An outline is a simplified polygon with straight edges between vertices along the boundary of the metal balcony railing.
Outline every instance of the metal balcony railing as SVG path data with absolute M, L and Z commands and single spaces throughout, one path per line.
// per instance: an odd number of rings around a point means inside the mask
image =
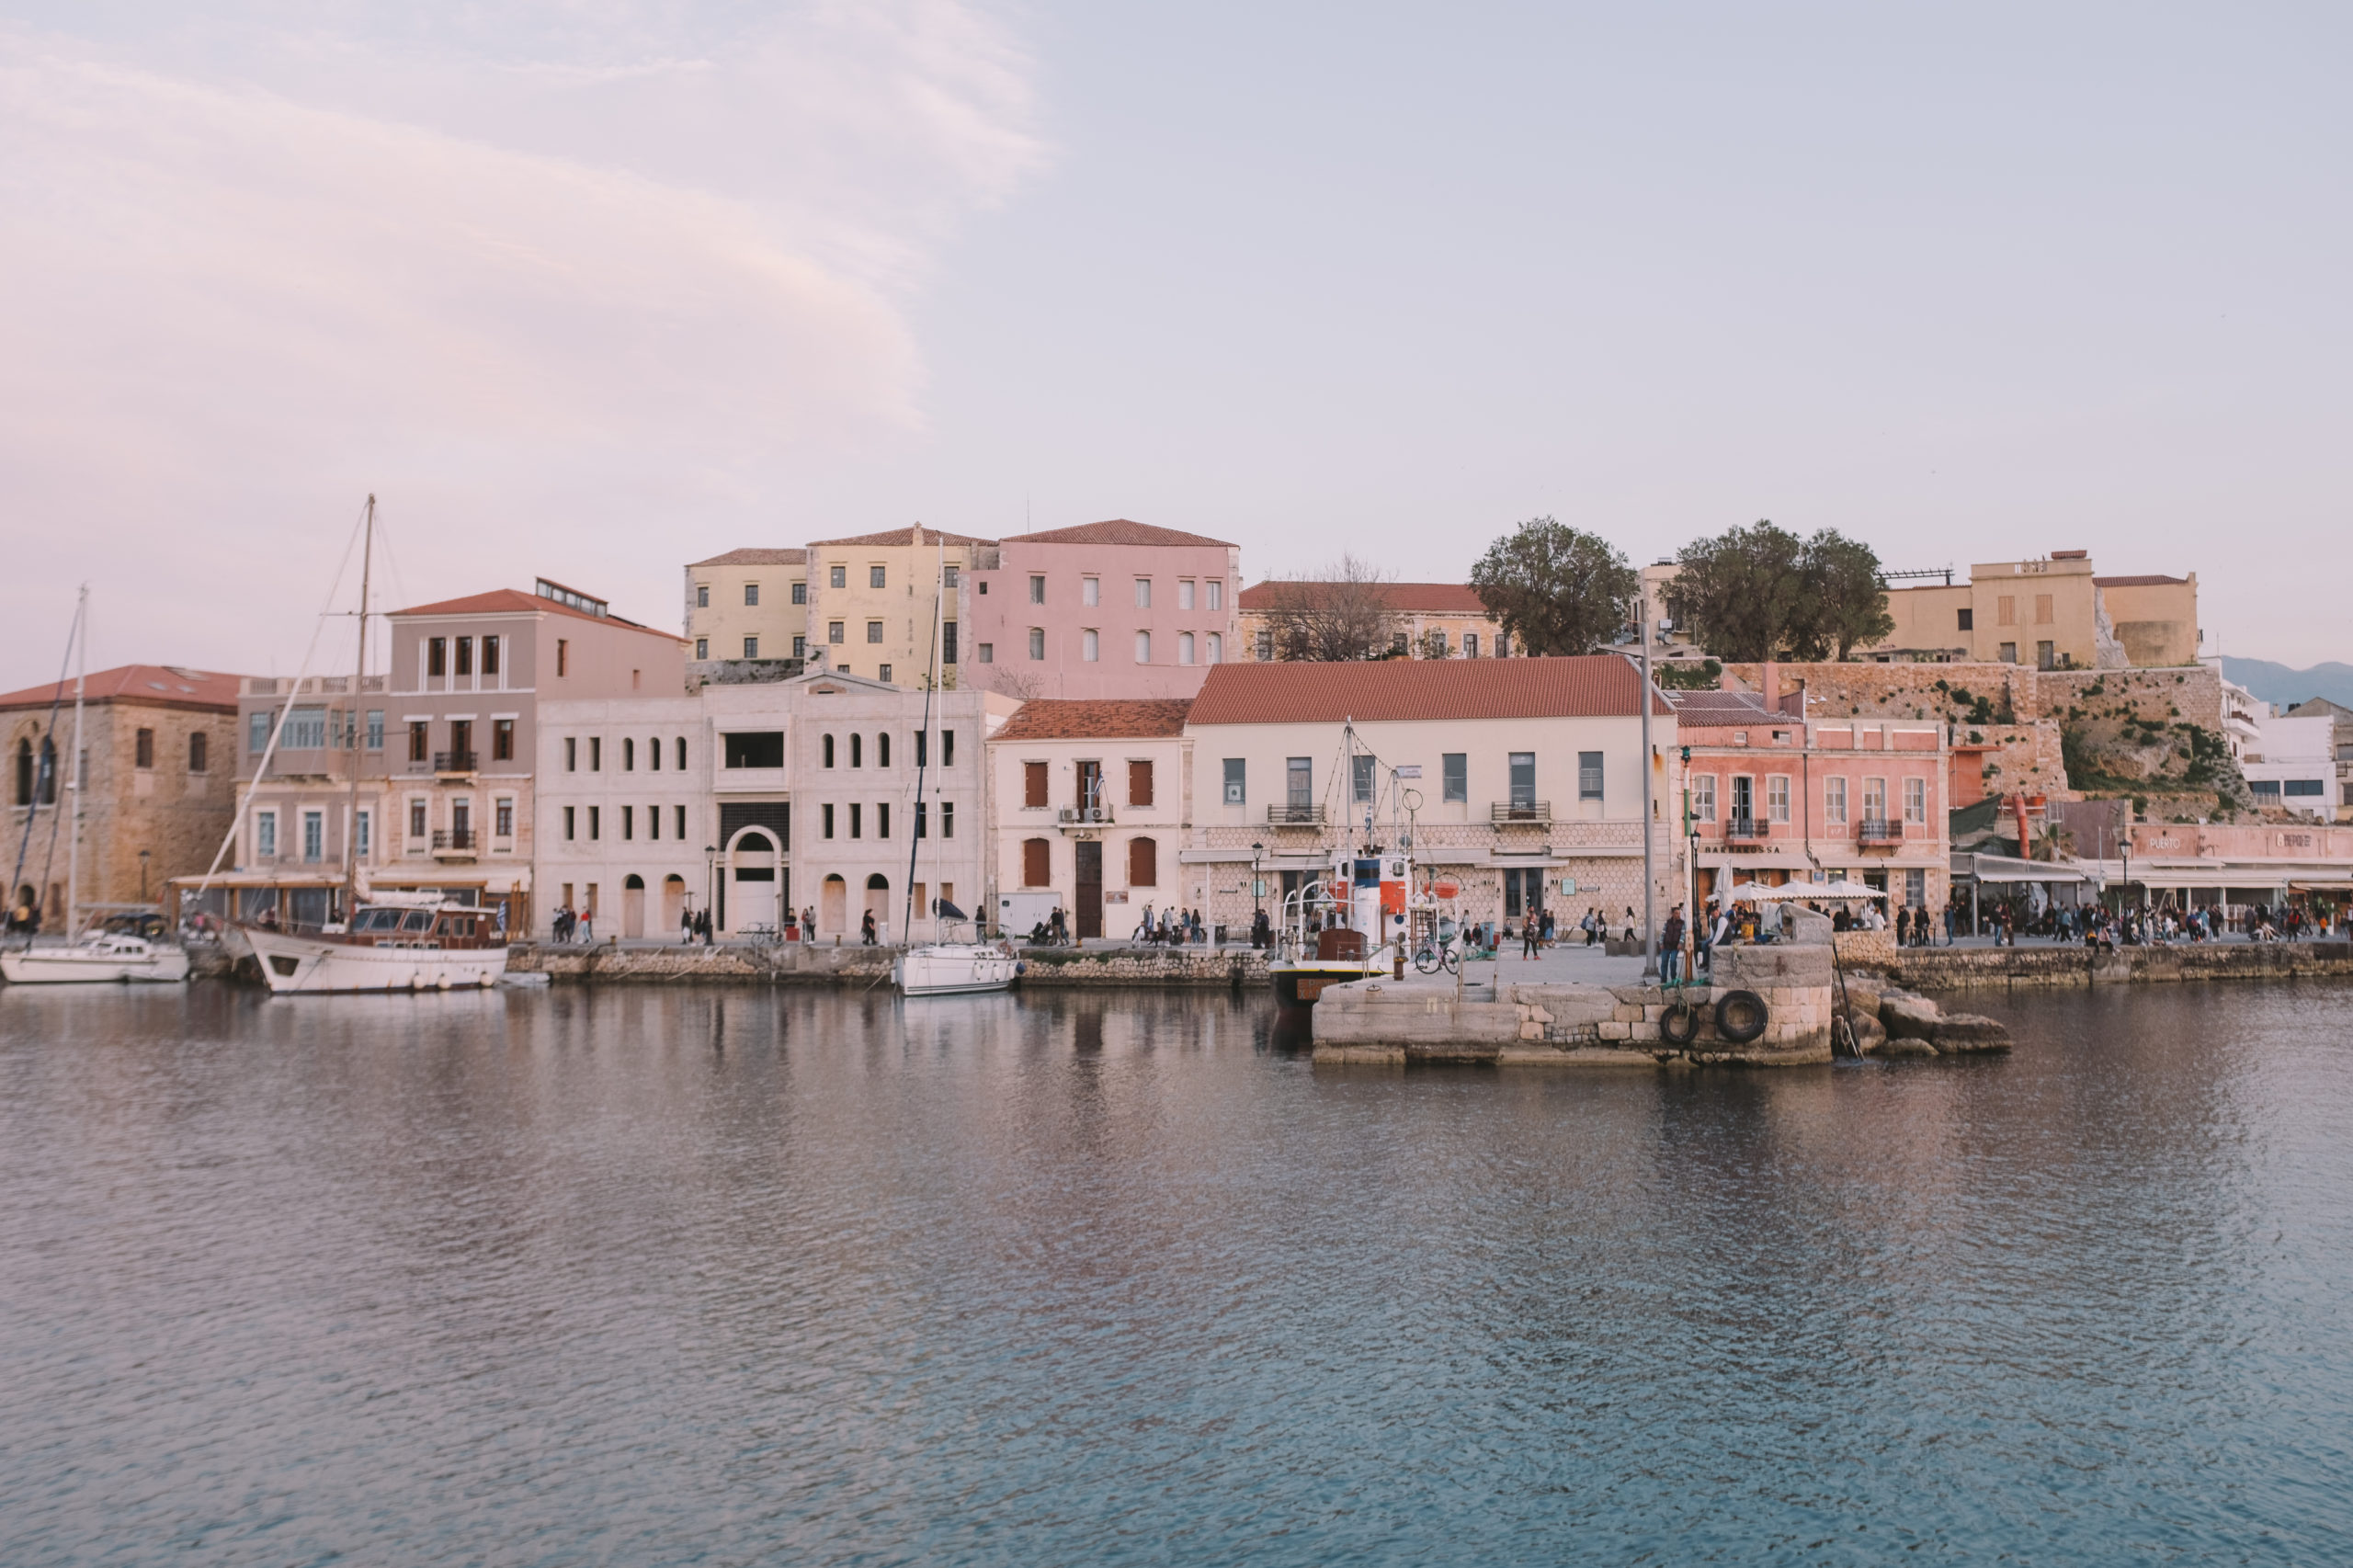
M 437 853 L 448 851 L 469 852 L 475 850 L 478 843 L 478 833 L 472 829 L 437 830 L 432 835 L 432 847 Z
M 1319 803 L 1285 803 L 1267 806 L 1267 823 L 1276 825 L 1321 825 L 1325 822 L 1324 808 Z
M 452 774 L 472 773 L 477 771 L 478 756 L 473 750 L 436 752 L 433 757 L 433 771 L 438 774 Z
M 1733 815 L 1727 820 L 1724 837 L 1730 842 L 1757 842 L 1769 837 L 1769 824 L 1766 820 L 1756 818 L 1752 815 Z
M 1521 823 L 1548 824 L 1552 819 L 1549 801 L 1530 800 L 1517 800 L 1508 801 L 1493 802 L 1491 806 L 1491 821 L 1495 824 Z
M 1886 843 L 1900 843 L 1904 837 L 1904 827 L 1902 823 L 1882 818 L 1863 818 L 1859 824 L 1858 833 L 1859 842 L 1863 844 Z

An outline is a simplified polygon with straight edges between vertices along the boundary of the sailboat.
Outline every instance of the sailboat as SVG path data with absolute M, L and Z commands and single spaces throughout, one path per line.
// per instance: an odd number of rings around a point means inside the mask
M 1004 991 L 1015 984 L 1025 969 L 1007 945 L 966 939 L 912 946 L 892 963 L 892 983 L 903 995 L 916 996 Z M 938 655 L 946 580 L 944 538 L 935 596 L 935 622 L 929 675 L 926 684 L 923 729 L 928 734 L 933 694 L 938 688 Z M 912 836 L 904 929 L 912 932 L 914 890 L 923 836 Z M 943 898 L 931 910 L 937 926 L 951 926 L 968 919 L 961 909 Z M 927 745 L 919 750 L 915 785 L 917 801 L 921 801 L 929 752 Z

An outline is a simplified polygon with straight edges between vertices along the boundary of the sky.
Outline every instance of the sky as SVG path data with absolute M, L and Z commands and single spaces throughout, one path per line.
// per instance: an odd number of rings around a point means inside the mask
M 55 671 L 78 584 L 92 588 L 91 667 L 135 660 L 281 675 L 301 666 L 367 494 L 385 526 L 378 603 L 416 603 L 551 575 L 654 625 L 680 622 L 684 563 L 728 550 L 923 523 L 990 537 L 1120 516 L 1238 541 L 1253 581 L 1358 553 L 1405 579 L 1459 579 L 1494 537 L 1540 514 L 1600 533 L 1639 562 L 1756 518 L 1860 537 L 1898 570 L 2089 549 L 2103 573 L 2198 573 L 2207 650 L 2302 664 L 2353 655 L 2348 613 L 2353 102 L 2337 80 L 2353 32 L 2345 6 L 1744 5 L 1331 6 L 910 0 L 779 6 L 710 0 L 306 0 L 211 5 L 0 0 L 0 686 L 30 685 Z

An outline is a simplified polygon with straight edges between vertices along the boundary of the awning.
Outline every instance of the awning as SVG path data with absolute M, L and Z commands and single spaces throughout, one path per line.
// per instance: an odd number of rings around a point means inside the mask
M 2295 879 L 2287 883 L 2290 890 L 2304 892 L 2353 892 L 2353 880 L 2338 881 Z
M 2043 882 L 2071 884 L 2090 882 L 2094 879 L 2071 865 L 2058 862 L 2041 862 L 1992 855 L 1955 855 L 1955 874 L 1972 876 L 1980 882 L 1994 883 Z

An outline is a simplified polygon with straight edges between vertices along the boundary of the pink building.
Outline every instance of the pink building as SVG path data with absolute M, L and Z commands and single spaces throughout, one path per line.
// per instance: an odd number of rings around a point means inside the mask
M 968 653 L 961 671 L 966 683 L 1026 699 L 1188 699 L 1199 692 L 1210 666 L 1235 657 L 1241 554 L 1238 546 L 1201 536 L 1120 519 L 1006 538 L 996 547 L 977 550 L 965 598 Z

